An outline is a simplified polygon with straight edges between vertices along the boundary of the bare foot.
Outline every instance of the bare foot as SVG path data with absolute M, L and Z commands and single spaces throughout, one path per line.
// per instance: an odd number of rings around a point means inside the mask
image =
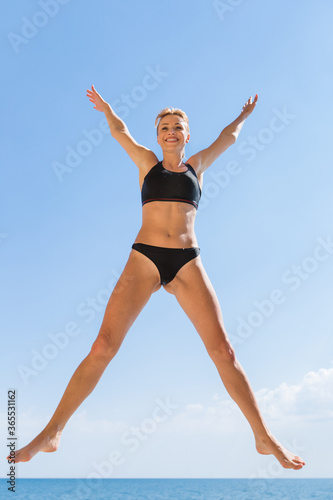
M 284 468 L 290 469 L 294 469 L 298 470 L 302 468 L 306 463 L 298 456 L 290 452 L 285 448 L 272 436 L 268 436 L 265 440 L 256 439 L 256 448 L 259 453 L 264 455 L 273 454 Z
M 20 449 L 15 452 L 15 463 L 28 461 L 36 454 L 41 451 L 46 452 L 53 452 L 57 450 L 59 446 L 61 434 L 61 430 L 52 436 L 44 429 L 41 433 L 26 446 Z

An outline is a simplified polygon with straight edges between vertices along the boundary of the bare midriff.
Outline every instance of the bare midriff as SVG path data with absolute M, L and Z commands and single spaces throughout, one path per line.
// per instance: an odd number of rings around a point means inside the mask
M 157 246 L 171 248 L 189 248 L 198 246 L 197 240 L 194 231 L 194 224 L 196 213 L 196 208 L 188 203 L 180 202 L 154 201 L 145 204 L 142 208 L 142 225 L 134 242 Z

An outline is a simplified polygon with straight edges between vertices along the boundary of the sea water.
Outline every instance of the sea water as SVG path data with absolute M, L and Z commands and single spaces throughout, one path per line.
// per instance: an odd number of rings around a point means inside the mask
M 333 479 L 92 479 L 16 479 L 15 492 L 7 491 L 8 484 L 5 479 L 0 479 L 0 500 L 10 498 L 17 500 L 169 500 L 308 500 L 333 500 Z

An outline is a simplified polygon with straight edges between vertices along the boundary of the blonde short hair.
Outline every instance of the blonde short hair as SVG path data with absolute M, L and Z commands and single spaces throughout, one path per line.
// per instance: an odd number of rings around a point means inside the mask
M 167 115 L 176 115 L 180 116 L 185 123 L 186 128 L 188 133 L 189 131 L 189 120 L 185 112 L 180 109 L 167 107 L 160 111 L 155 120 L 155 126 L 157 129 L 157 135 L 158 133 L 158 127 L 161 120 L 163 118 Z

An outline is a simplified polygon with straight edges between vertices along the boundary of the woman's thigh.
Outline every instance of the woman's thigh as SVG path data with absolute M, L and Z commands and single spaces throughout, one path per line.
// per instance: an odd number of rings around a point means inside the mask
M 214 289 L 206 272 L 199 256 L 188 263 L 180 270 L 174 280 L 170 284 L 170 290 L 175 296 L 178 302 L 194 326 L 201 337 L 208 351 L 214 351 L 230 345 L 225 328 L 222 314 L 219 302 Z
M 97 340 L 102 336 L 104 341 L 115 348 L 119 348 L 126 334 L 141 311 L 148 301 L 153 292 L 157 291 L 160 287 L 160 277 L 155 265 L 144 256 L 135 250 L 131 250 L 128 260 L 121 275 L 114 288 L 109 299 Z

